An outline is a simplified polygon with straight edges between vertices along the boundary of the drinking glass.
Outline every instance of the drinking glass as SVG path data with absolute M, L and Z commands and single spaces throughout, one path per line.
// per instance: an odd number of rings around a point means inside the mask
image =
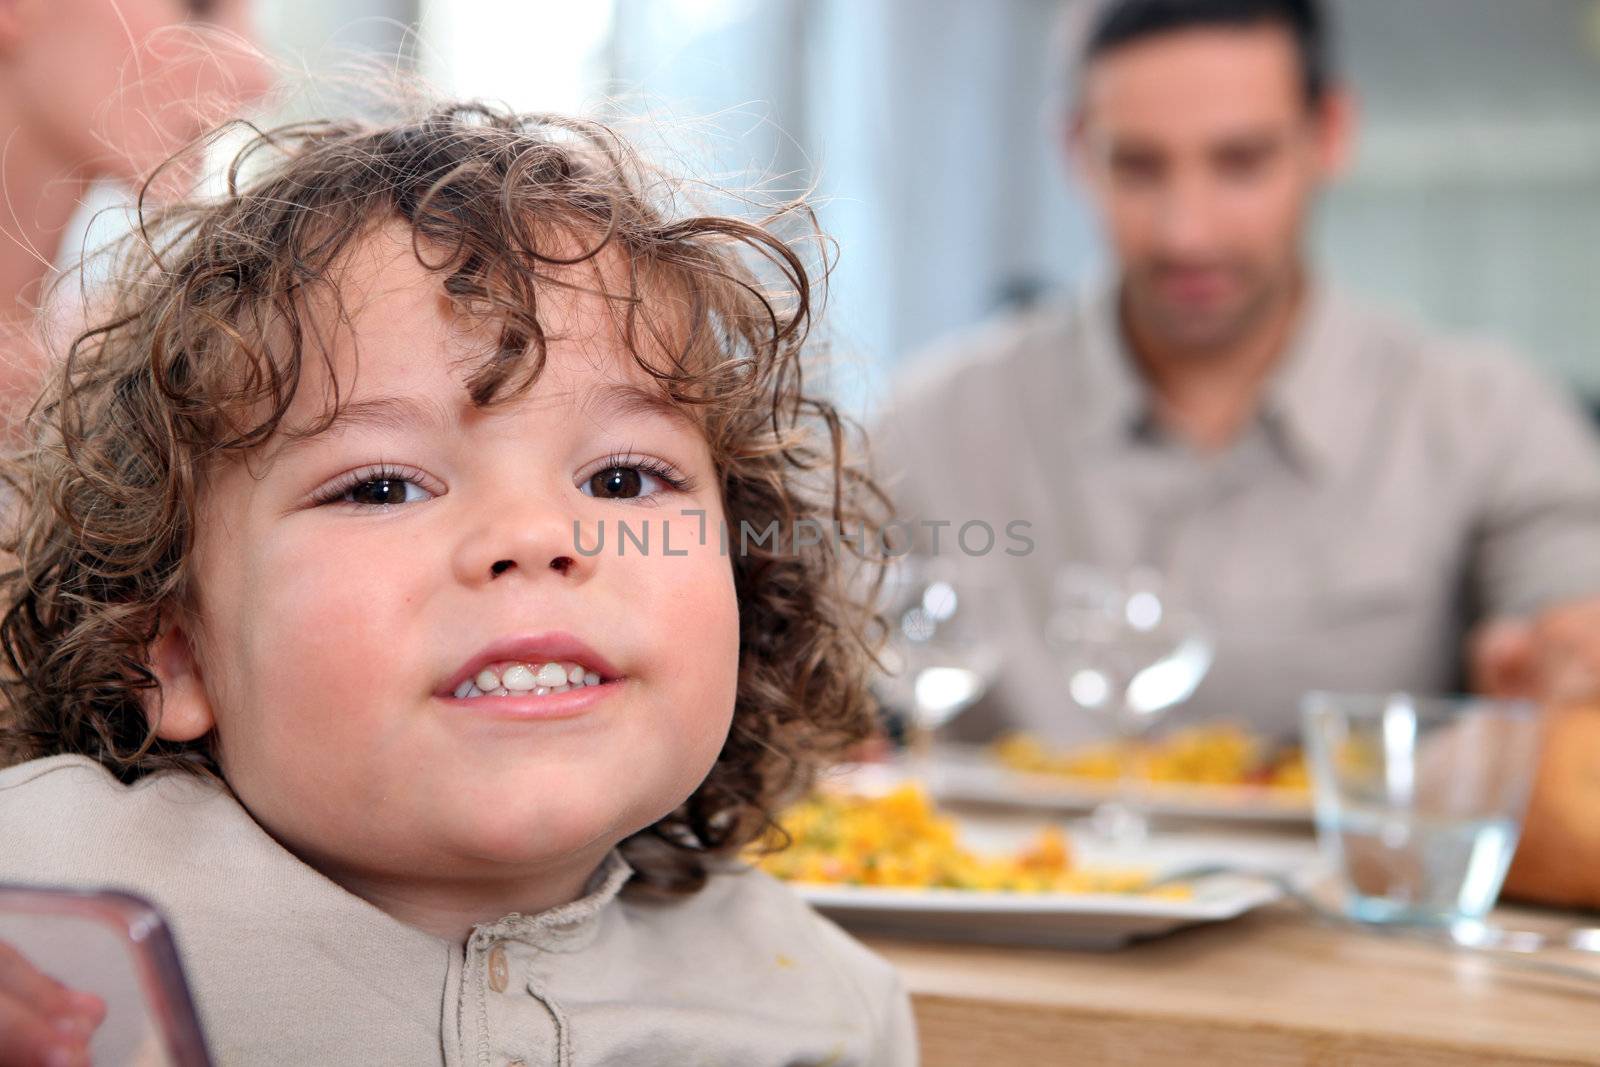
M 1383 696 L 1313 692 L 1303 698 L 1302 713 L 1320 846 L 1342 883 L 1346 913 L 1366 921 L 1453 925 L 1480 921 L 1494 905 L 1517 842 L 1536 763 L 1539 719 L 1529 703 L 1475 698 L 1420 698 L 1402 694 Z
M 1190 697 L 1211 667 L 1215 651 L 1209 629 L 1159 573 L 1147 567 L 1115 572 L 1073 565 L 1058 577 L 1048 635 L 1071 703 L 1099 718 L 1115 739 L 1119 762 L 1116 797 L 1099 805 L 1091 815 L 1090 828 L 1101 838 L 1118 845 L 1137 845 L 1148 833 L 1148 821 L 1137 803 L 1133 761 L 1133 744 L 1170 710 Z
M 925 557 L 907 556 L 892 565 L 885 584 L 885 604 L 891 627 L 890 639 L 881 656 L 886 671 L 882 686 L 888 703 L 907 712 L 907 746 L 915 773 L 927 774 L 926 764 L 936 732 L 980 699 L 993 682 L 1000 661 L 994 590 L 953 567 Z

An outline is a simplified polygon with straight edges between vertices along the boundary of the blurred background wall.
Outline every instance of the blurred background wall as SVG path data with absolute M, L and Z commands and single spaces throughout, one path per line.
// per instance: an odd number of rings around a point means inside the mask
M 841 242 L 831 312 L 833 342 L 855 369 L 839 386 L 855 405 L 869 407 L 889 368 L 944 334 L 970 326 L 1003 306 L 1083 284 L 1101 265 L 1098 237 L 1060 162 L 1054 106 L 1063 77 L 1056 0 L 259 0 L 259 23 L 268 49 L 311 72 L 354 53 L 403 58 L 446 91 L 499 98 L 523 108 L 650 112 L 669 118 L 712 116 L 677 151 L 725 180 L 784 188 L 817 187 L 824 224 Z M 1320 261 L 1334 280 L 1444 326 L 1502 337 L 1600 402 L 1600 124 L 1600 0 L 1334 0 L 1340 61 L 1363 101 L 1364 128 L 1356 171 L 1325 203 L 1316 239 Z

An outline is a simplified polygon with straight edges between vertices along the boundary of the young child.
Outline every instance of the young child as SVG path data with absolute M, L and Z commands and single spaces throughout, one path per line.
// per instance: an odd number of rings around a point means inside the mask
M 242 155 L 226 196 L 160 211 L 128 247 L 113 316 L 79 340 L 37 409 L 15 478 L 15 569 L 5 580 L 9 768 L 0 773 L 0 882 L 125 888 L 154 900 L 172 923 L 214 1054 L 224 1064 L 913 1064 L 910 1004 L 893 971 L 770 879 L 735 862 L 779 806 L 868 728 L 866 622 L 837 539 L 789 536 L 802 519 L 870 535 L 877 492 L 844 456 L 838 415 L 802 387 L 801 356 L 814 296 L 801 255 L 767 227 L 683 210 L 681 192 L 600 126 L 471 105 L 386 127 L 315 123 L 260 136 Z

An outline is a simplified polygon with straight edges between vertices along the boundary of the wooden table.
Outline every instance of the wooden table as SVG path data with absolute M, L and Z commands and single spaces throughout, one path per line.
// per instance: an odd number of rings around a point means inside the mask
M 1600 983 L 1588 984 L 1514 970 L 1484 958 L 1316 924 L 1284 904 L 1226 923 L 1200 927 L 1106 954 L 939 944 L 868 938 L 869 944 L 899 967 L 914 997 L 926 1067 L 1076 1064 L 1358 1065 L 1362 1067 L 1431 1067 L 1435 1065 L 1600 1065 Z M 1551 925 L 1551 916 L 1509 909 L 1497 917 L 1510 927 Z

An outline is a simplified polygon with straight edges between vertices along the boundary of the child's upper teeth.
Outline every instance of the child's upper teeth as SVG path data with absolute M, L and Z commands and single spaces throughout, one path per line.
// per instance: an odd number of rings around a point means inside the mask
M 463 681 L 454 691 L 456 698 L 468 698 L 481 695 L 517 695 L 531 693 L 538 696 L 601 683 L 600 675 L 577 663 L 550 661 L 542 663 L 517 662 L 494 665 L 481 669 L 475 677 Z
M 509 667 L 500 675 L 500 684 L 509 691 L 526 691 L 534 689 L 538 683 L 534 672 L 524 665 L 519 663 Z M 541 676 L 544 670 L 540 668 Z

